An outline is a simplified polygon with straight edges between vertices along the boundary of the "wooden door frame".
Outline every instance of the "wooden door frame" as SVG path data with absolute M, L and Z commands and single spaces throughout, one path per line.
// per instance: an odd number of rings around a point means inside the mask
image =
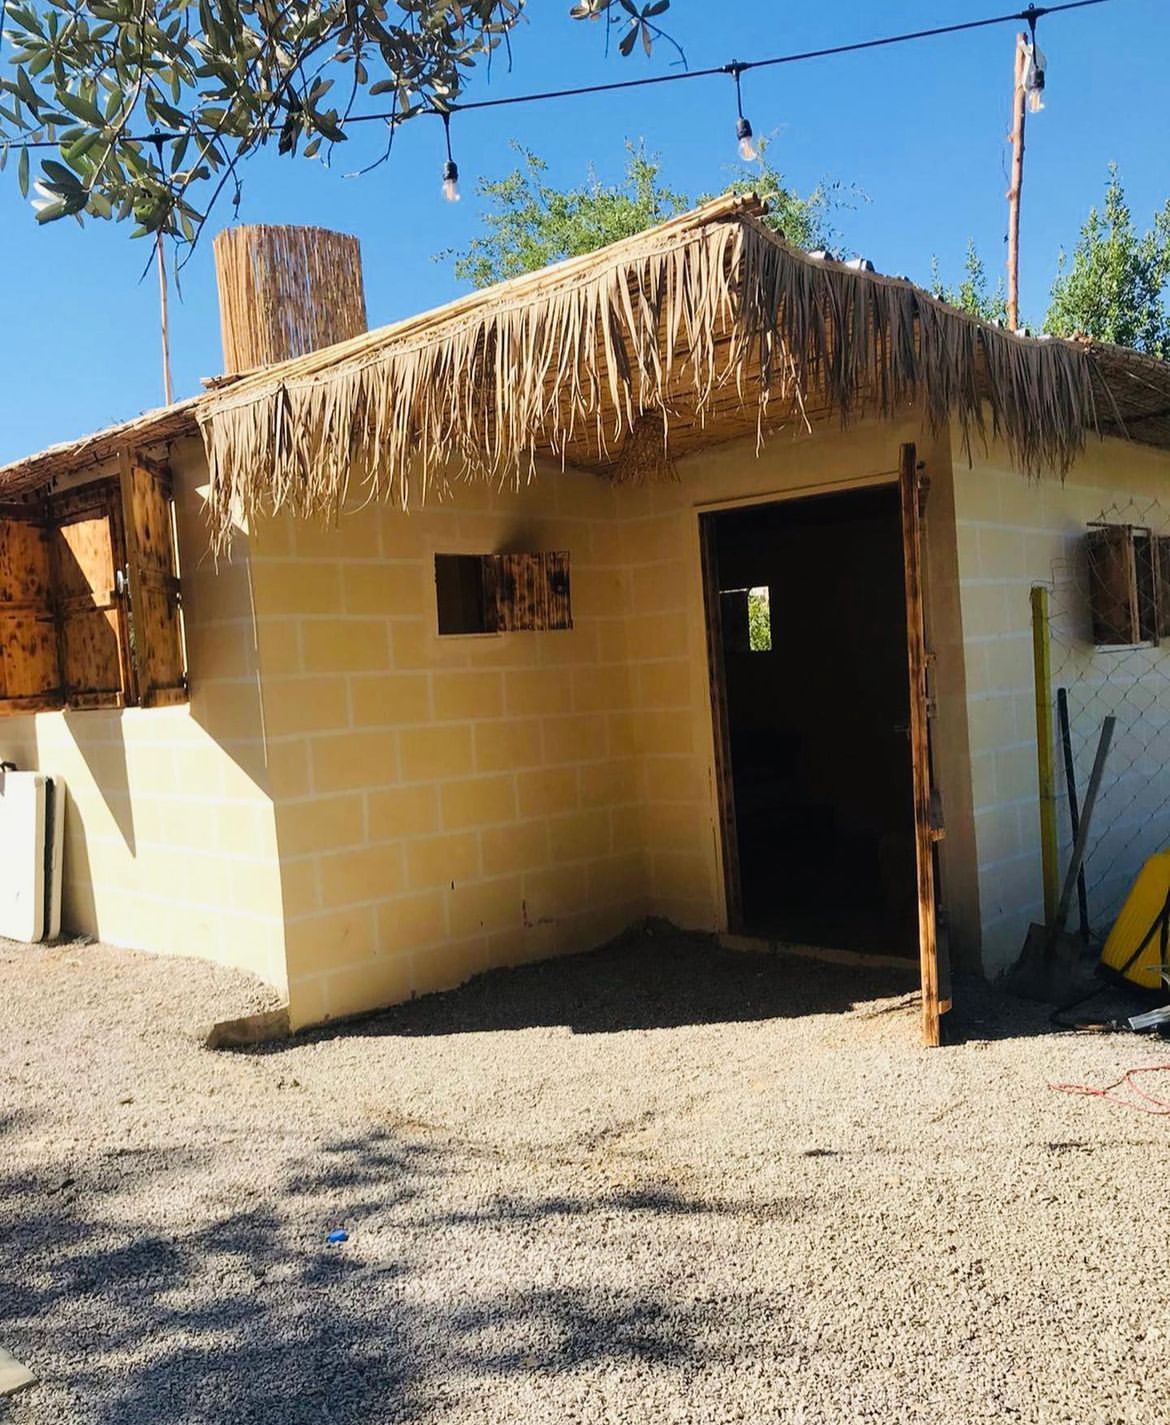
M 928 657 L 925 640 L 921 501 L 923 486 L 914 443 L 901 445 L 898 474 L 876 476 L 843 486 L 815 487 L 709 505 L 698 510 L 698 536 L 713 740 L 715 795 L 722 863 L 727 929 L 735 935 L 743 931 L 742 889 L 731 760 L 724 653 L 715 538 L 716 518 L 727 511 L 830 495 L 846 495 L 877 487 L 898 491 L 901 509 L 902 545 L 907 618 L 907 665 L 910 682 L 910 757 L 913 788 L 923 1040 L 930 1047 L 940 1043 L 940 1013 L 935 876 L 935 844 L 939 836 L 932 826 L 932 792 L 928 716 Z

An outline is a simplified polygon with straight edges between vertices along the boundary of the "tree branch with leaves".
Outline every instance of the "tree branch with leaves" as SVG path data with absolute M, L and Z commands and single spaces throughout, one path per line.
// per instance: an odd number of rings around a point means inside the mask
M 524 17 L 525 0 L 163 0 L 7 0 L 0 12 L 0 168 L 15 155 L 19 190 L 29 196 L 34 158 L 39 161 L 37 219 L 43 223 L 69 216 L 135 221 L 135 235 L 163 232 L 193 242 L 214 198 L 230 185 L 237 193 L 245 160 L 271 144 L 281 155 L 326 158 L 358 122 L 374 118 L 397 127 L 421 114 L 454 110 L 473 71 L 509 40 Z M 570 14 L 625 27 L 618 51 L 629 54 L 640 36 L 646 49 L 665 36 L 657 23 L 670 0 L 615 0 L 595 0 Z M 354 113 L 361 97 L 393 96 L 390 115 Z

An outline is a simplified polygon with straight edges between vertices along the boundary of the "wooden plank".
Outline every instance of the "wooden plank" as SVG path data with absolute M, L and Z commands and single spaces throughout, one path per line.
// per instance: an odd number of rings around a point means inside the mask
M 941 1037 L 936 898 L 928 714 L 928 658 L 926 649 L 922 573 L 922 527 L 920 481 L 915 444 L 901 446 L 899 483 L 901 500 L 909 687 L 909 703 L 918 900 L 919 950 L 922 997 L 922 1036 L 927 1047 L 938 1047 Z
M 174 514 L 169 481 L 126 451 L 120 461 L 120 492 L 126 541 L 130 612 L 133 627 L 137 699 L 143 707 L 170 705 L 186 699 L 187 673 L 181 610 L 181 587 L 177 576 Z
M 722 603 L 720 594 L 714 516 L 702 514 L 699 518 L 700 547 L 708 657 L 708 670 L 714 734 L 715 773 L 728 926 L 729 933 L 740 933 L 743 923 L 742 890 L 732 768 L 728 711 L 726 693 Z
M 1170 538 L 1163 536 L 1152 536 L 1155 607 L 1155 628 L 1156 636 L 1159 641 L 1170 638 Z

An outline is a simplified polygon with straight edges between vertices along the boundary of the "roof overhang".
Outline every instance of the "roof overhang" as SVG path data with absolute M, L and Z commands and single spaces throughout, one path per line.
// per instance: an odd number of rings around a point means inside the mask
M 142 449 L 201 431 L 208 454 L 213 527 L 222 539 L 234 517 L 287 507 L 301 514 L 333 509 L 355 480 L 366 493 L 405 502 L 455 472 L 470 478 L 527 478 L 538 456 L 625 478 L 705 445 L 828 413 L 896 415 L 919 405 L 936 426 L 957 416 L 965 436 L 1002 435 L 1024 469 L 1065 468 L 1091 430 L 1170 449 L 1170 364 L 1119 347 L 1018 336 L 949 307 L 906 281 L 811 257 L 786 245 L 760 222 L 758 202 L 728 195 L 640 235 L 465 297 L 446 306 L 273 367 L 215 381 L 198 396 L 0 468 L 0 500 L 15 500 L 130 448 Z

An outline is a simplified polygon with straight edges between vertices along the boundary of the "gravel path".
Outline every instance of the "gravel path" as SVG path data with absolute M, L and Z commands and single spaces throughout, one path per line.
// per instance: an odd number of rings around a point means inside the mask
M 900 973 L 723 955 L 702 941 L 661 935 L 570 961 L 500 974 L 348 1029 L 264 1052 L 213 1055 L 198 1046 L 197 1025 L 268 1003 L 266 991 L 224 969 L 91 946 L 29 949 L 0 943 L 0 1341 L 43 1376 L 43 1384 L 0 1404 L 0 1419 L 22 1425 L 263 1425 L 506 1422 L 1004 1422 L 1165 1422 L 1170 1416 L 1170 1308 L 1164 1283 L 1170 1122 L 1051 1092 L 1049 1080 L 1106 1081 L 1127 1066 L 1170 1057 L 1156 1042 L 1047 1034 L 1042 1014 L 971 991 L 961 1045 L 930 1053 L 917 1047 L 915 1014 Z M 351 1234 L 340 1248 L 324 1240 L 338 1226 Z

